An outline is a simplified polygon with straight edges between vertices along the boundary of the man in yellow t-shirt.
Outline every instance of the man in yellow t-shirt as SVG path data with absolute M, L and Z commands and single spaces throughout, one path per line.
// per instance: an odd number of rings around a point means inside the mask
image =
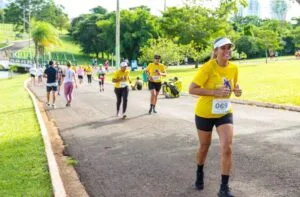
M 93 69 L 89 64 L 86 69 L 86 74 L 87 76 L 89 85 L 91 82 L 92 84 L 92 77 Z
M 161 78 L 162 76 L 166 76 L 166 72 L 165 67 L 164 65 L 160 63 L 161 56 L 159 55 L 155 55 L 154 58 L 154 62 L 149 64 L 146 68 L 146 71 L 148 79 L 148 87 L 151 93 L 150 105 L 149 114 L 153 113 L 157 113 L 156 109 L 155 109 L 159 92 L 161 88 Z
M 229 99 L 232 93 L 237 97 L 241 96 L 242 92 L 238 84 L 238 69 L 236 65 L 229 61 L 231 54 L 233 45 L 228 38 L 220 38 L 215 41 L 214 45 L 213 58 L 202 66 L 197 73 L 192 82 L 189 89 L 189 93 L 195 95 L 199 95 L 195 110 L 195 121 L 198 133 L 199 146 L 197 152 L 197 166 L 195 186 L 197 190 L 202 190 L 204 187 L 204 175 L 203 171 L 204 165 L 211 141 L 213 127 L 215 126 L 219 137 L 221 156 L 221 183 L 218 195 L 218 197 L 233 197 L 228 185 L 232 162 L 232 149 L 233 127 L 233 120 L 231 104 Z
M 128 70 L 127 69 L 127 64 L 126 62 L 122 62 L 120 65 L 120 69 L 116 71 L 115 72 L 113 76 L 112 82 L 114 83 L 114 87 L 115 87 L 114 91 L 116 95 L 117 101 L 117 112 L 116 116 L 120 117 L 120 106 L 123 99 L 123 111 L 122 109 L 123 115 L 123 119 L 125 119 L 127 117 L 126 112 L 127 106 L 127 102 L 129 90 L 129 85 L 131 82 L 129 75 L 130 71 Z

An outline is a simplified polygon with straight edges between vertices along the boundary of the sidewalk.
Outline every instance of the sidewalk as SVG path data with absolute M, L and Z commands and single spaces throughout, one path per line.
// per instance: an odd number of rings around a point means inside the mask
M 48 109 L 47 112 L 50 119 L 54 119 L 66 146 L 66 152 L 79 162 L 76 168 L 81 180 L 90 196 L 99 196 L 116 197 L 123 196 L 152 197 L 197 196 L 208 197 L 215 196 L 218 190 L 220 177 L 219 170 L 219 146 L 217 137 L 215 132 L 205 168 L 205 190 L 199 192 L 194 189 L 194 184 L 196 165 L 194 156 L 197 145 L 197 135 L 194 123 L 194 110 L 195 98 L 186 96 L 178 99 L 165 99 L 160 96 L 157 108 L 158 114 L 148 116 L 149 96 L 149 91 L 129 91 L 128 120 L 122 120 L 115 116 L 115 97 L 112 85 L 106 85 L 104 94 L 99 92 L 97 83 L 93 81 L 93 85 L 85 84 L 74 90 L 74 100 L 69 108 L 65 108 L 65 100 L 63 96 L 57 97 L 57 109 Z M 236 134 L 234 142 L 234 165 L 230 183 L 235 195 L 244 197 L 251 196 L 299 196 L 300 178 L 300 169 L 298 168 L 300 152 L 298 144 L 300 137 L 300 113 L 238 105 L 234 105 L 236 113 Z M 45 86 L 34 86 L 33 90 L 40 100 L 45 101 Z M 284 130 L 285 139 L 280 136 Z M 283 185 L 278 187 L 279 179 Z

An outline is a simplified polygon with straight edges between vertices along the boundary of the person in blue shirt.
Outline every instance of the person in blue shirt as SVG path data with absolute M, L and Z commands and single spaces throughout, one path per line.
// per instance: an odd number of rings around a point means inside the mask
M 54 63 L 51 59 L 49 62 L 49 66 L 44 72 L 44 77 L 47 78 L 46 86 L 47 96 L 47 106 L 50 106 L 50 92 L 52 92 L 52 99 L 53 97 L 52 106 L 54 109 L 55 107 L 56 94 L 57 88 L 57 71 L 54 67 Z

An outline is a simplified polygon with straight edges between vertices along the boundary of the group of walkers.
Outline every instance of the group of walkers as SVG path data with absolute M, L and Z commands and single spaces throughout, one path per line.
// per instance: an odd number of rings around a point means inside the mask
M 81 66 L 77 68 L 71 65 L 71 61 L 68 61 L 64 69 L 56 63 L 51 60 L 46 67 L 44 74 L 41 70 L 41 76 L 47 78 L 46 85 L 47 96 L 47 100 L 46 105 L 50 107 L 50 106 L 55 107 L 56 93 L 57 91 L 57 95 L 60 95 L 60 91 L 62 84 L 64 88 L 64 93 L 66 100 L 66 106 L 69 107 L 71 106 L 73 87 L 78 87 L 76 78 L 76 74 L 78 78 L 79 84 L 83 83 L 84 76 L 86 75 L 88 84 L 92 83 L 93 68 L 90 65 L 85 68 Z M 105 75 L 108 69 L 104 69 L 101 63 L 98 70 L 96 73 L 99 81 L 100 92 L 104 90 L 104 85 Z M 52 91 L 52 104 L 50 104 L 50 95 Z M 31 78 L 35 78 L 35 74 L 34 76 L 30 71 Z
M 71 62 L 68 61 L 66 67 L 67 65 L 67 67 L 64 73 L 62 69 L 57 63 L 55 67 L 53 60 L 49 61 L 49 67 L 45 69 L 44 73 L 44 77 L 47 78 L 46 86 L 47 96 L 47 100 L 46 104 L 49 108 L 51 105 L 54 109 L 55 108 L 56 94 L 57 91 L 59 96 L 60 94 L 60 88 L 63 83 L 64 85 L 64 93 L 66 100 L 66 105 L 67 107 L 71 106 L 73 88 L 75 82 L 75 86 L 77 89 L 77 83 L 76 79 L 75 74 L 71 67 Z M 50 95 L 52 91 L 52 104 L 50 104 Z
M 218 197 L 233 197 L 229 184 L 229 179 L 232 166 L 232 149 L 233 127 L 233 112 L 230 100 L 232 93 L 237 97 L 241 96 L 242 92 L 238 83 L 238 69 L 236 65 L 230 61 L 233 44 L 228 38 L 224 37 L 215 41 L 213 47 L 213 54 L 211 60 L 202 65 L 191 82 L 189 89 L 190 94 L 199 96 L 198 100 L 195 107 L 195 124 L 197 129 L 199 145 L 197 151 L 196 157 L 197 165 L 195 185 L 195 189 L 203 190 L 205 185 L 204 167 L 207 155 L 212 139 L 212 132 L 214 126 L 219 136 L 221 157 L 220 161 L 221 171 L 221 182 Z M 116 116 L 126 119 L 127 115 L 127 106 L 129 90 L 131 82 L 130 75 L 127 62 L 122 62 L 119 69 L 113 73 L 112 81 L 114 84 L 114 92 L 116 96 Z M 164 65 L 160 63 L 161 59 L 161 55 L 155 55 L 153 63 L 151 63 L 145 68 L 145 72 L 148 82 L 148 86 L 150 93 L 150 104 L 148 114 L 157 113 L 157 100 L 162 84 L 162 77 L 166 77 L 167 73 Z M 77 85 L 74 71 L 70 68 L 71 64 L 68 61 L 66 71 L 63 78 L 64 87 L 64 91 L 67 101 L 66 106 L 70 106 L 72 98 L 73 81 Z M 50 67 L 46 69 L 44 73 L 47 77 L 47 104 L 49 105 L 50 90 L 56 92 L 56 81 L 57 71 L 53 66 L 53 61 L 49 62 Z M 98 72 L 100 91 L 104 91 L 104 77 L 106 72 L 101 65 Z M 55 102 L 55 94 L 53 93 L 53 106 Z M 121 110 L 121 102 L 123 104 Z

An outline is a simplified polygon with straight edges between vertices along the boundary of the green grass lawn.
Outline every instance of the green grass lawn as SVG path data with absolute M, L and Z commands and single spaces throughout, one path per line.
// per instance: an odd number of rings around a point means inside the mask
M 263 63 L 252 63 L 252 61 L 246 64 L 244 63 L 239 65 L 237 61 L 239 68 L 239 80 L 240 86 L 243 90 L 243 95 L 239 99 L 258 101 L 274 103 L 280 104 L 295 105 L 300 106 L 300 83 L 299 79 L 300 67 L 300 60 L 289 60 L 287 61 L 283 60 L 281 61 L 273 61 L 267 64 Z M 190 84 L 193 78 L 197 71 L 194 67 L 181 66 L 179 67 L 169 67 L 167 71 L 168 75 L 165 81 L 176 76 L 183 82 L 183 88 L 186 93 Z M 142 71 L 135 71 L 131 73 L 131 78 L 134 79 L 138 76 L 142 77 Z M 107 80 L 111 81 L 111 74 L 107 76 Z
M 1 79 L 0 82 L 1 87 L 0 91 L 0 148 L 1 152 L 0 157 L 1 168 L 0 175 L 0 196 L 52 196 L 52 189 L 43 142 L 41 135 L 40 130 L 31 99 L 23 87 L 23 82 L 29 75 L 22 75 L 12 78 L 14 79 Z
M 7 40 L 10 41 L 14 40 L 15 38 L 15 34 L 16 34 L 13 30 L 13 25 L 9 24 L 0 24 L 0 43 L 3 43 L 7 41 Z
M 0 48 L 2 48 L 8 46 L 6 43 L 0 43 Z

